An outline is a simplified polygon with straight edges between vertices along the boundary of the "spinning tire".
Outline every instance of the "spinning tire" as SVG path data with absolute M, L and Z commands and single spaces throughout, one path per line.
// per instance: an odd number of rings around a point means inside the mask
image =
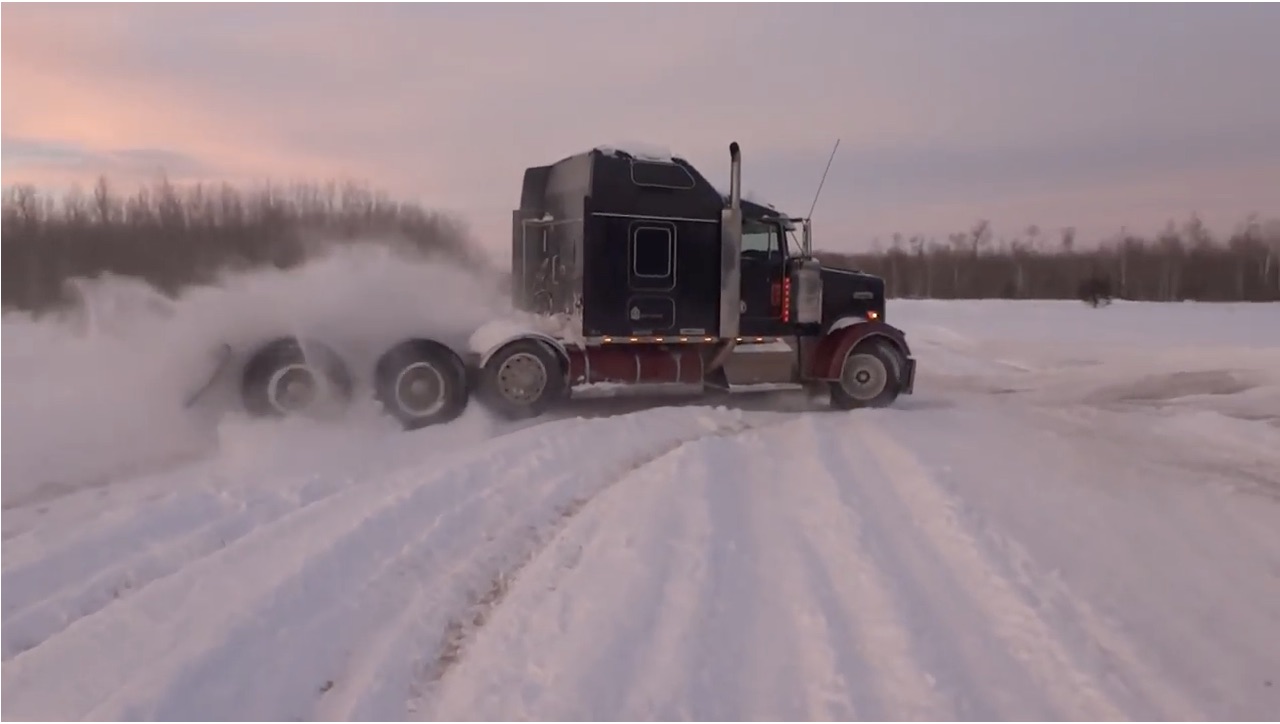
M 254 352 L 247 362 L 241 376 L 241 398 L 247 412 L 256 417 L 324 416 L 339 414 L 347 409 L 352 397 L 352 378 L 345 364 L 337 353 L 322 343 L 285 337 L 271 341 Z
M 398 421 L 405 430 L 412 430 L 451 421 L 460 416 L 470 401 L 466 367 L 456 353 L 443 344 L 428 340 L 409 340 L 396 345 L 384 353 L 377 362 L 374 374 L 375 397 L 383 406 L 384 410 Z

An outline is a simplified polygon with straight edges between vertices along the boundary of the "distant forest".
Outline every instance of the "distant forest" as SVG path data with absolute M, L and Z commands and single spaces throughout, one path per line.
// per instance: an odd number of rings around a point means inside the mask
M 412 204 L 395 202 L 385 194 L 354 183 L 295 184 L 242 190 L 226 184 L 196 184 L 180 188 L 164 180 L 140 188 L 129 195 L 119 194 L 107 180 L 101 178 L 88 193 L 78 189 L 55 195 L 26 184 L 3 189 L 1 279 L 4 310 L 44 311 L 66 303 L 65 282 L 70 279 L 97 276 L 104 273 L 141 278 L 171 296 L 188 286 L 209 283 L 228 271 L 273 267 L 283 269 L 293 268 L 336 244 L 377 243 L 429 256 L 443 256 L 473 264 L 488 264 L 467 241 L 465 227 L 457 220 Z
M 472 264 L 487 264 L 470 244 L 461 222 L 352 183 L 299 184 L 243 190 L 224 184 L 197 184 L 180 188 L 163 180 L 125 195 L 101 178 L 91 190 L 54 195 L 25 184 L 4 188 L 0 264 L 4 308 L 42 312 L 66 302 L 65 281 L 105 273 L 143 278 L 167 294 L 210 281 L 228 270 L 297 266 L 335 243 L 394 243 L 418 254 L 444 256 Z M 1080 246 L 1071 228 L 1049 234 L 1033 226 L 1012 237 L 998 237 L 987 221 L 942 240 L 898 236 L 865 254 L 821 253 L 819 258 L 884 276 L 890 297 L 1058 299 L 1083 298 L 1092 294 L 1135 300 L 1280 301 L 1280 221 L 1247 220 L 1226 238 L 1216 238 L 1194 217 L 1180 225 L 1172 223 L 1155 238 L 1126 235 Z
M 895 236 L 887 249 L 878 243 L 872 252 L 856 254 L 822 253 L 819 258 L 885 277 L 888 297 L 959 299 L 992 298 L 1025 299 L 1081 299 L 1100 292 L 1107 297 L 1140 301 L 1280 301 L 1280 221 L 1261 222 L 1251 216 L 1226 238 L 1214 237 L 1194 215 L 1182 225 L 1170 223 L 1154 239 L 1126 233 L 1078 249 L 1075 231 L 1069 228 L 1051 235 L 1034 226 L 1013 237 L 996 237 L 989 223 L 981 220 L 967 232 L 953 233 L 945 241 Z

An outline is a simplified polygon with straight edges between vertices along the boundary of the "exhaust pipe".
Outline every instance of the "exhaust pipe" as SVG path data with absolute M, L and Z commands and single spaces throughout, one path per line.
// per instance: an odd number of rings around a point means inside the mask
M 735 141 L 730 144 L 731 169 L 730 188 L 730 207 L 739 212 L 741 208 L 741 157 L 739 144 Z
M 731 169 L 729 206 L 721 211 L 721 281 L 719 319 L 719 339 L 728 341 L 725 356 L 731 350 L 739 333 L 740 309 L 740 257 L 742 241 L 741 178 L 741 157 L 739 144 L 733 141 L 730 145 Z

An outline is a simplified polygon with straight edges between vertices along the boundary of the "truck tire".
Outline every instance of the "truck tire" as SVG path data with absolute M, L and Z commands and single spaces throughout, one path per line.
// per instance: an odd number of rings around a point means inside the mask
M 469 401 L 469 389 L 465 365 L 455 352 L 443 344 L 426 339 L 414 339 L 402 342 L 387 350 L 377 361 L 374 372 L 374 395 L 387 413 L 398 421 L 404 430 L 413 430 L 454 420 L 462 414 Z
M 503 346 L 489 358 L 480 372 L 478 391 L 487 407 L 507 419 L 516 420 L 537 417 L 565 398 L 568 390 L 567 376 L 559 355 L 546 343 L 533 339 L 520 339 Z
M 893 403 L 900 394 L 902 364 L 897 353 L 881 341 L 869 340 L 854 347 L 847 356 L 842 365 L 839 379 L 829 383 L 831 404 L 835 408 L 844 410 L 887 407 Z
M 329 347 L 319 342 L 300 340 L 294 337 L 282 337 L 269 342 L 256 350 L 247 360 L 241 376 L 241 398 L 247 413 L 257 417 L 278 417 L 301 416 L 313 417 L 334 416 L 346 410 L 352 396 L 352 377 L 340 356 Z

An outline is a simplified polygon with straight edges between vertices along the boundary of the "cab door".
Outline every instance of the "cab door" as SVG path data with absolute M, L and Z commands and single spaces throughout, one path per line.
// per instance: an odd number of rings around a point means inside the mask
M 741 259 L 741 304 L 740 331 L 745 336 L 772 336 L 786 333 L 782 318 L 782 285 L 786 267 L 785 248 L 782 242 L 781 228 L 778 223 L 755 220 L 744 220 Z

